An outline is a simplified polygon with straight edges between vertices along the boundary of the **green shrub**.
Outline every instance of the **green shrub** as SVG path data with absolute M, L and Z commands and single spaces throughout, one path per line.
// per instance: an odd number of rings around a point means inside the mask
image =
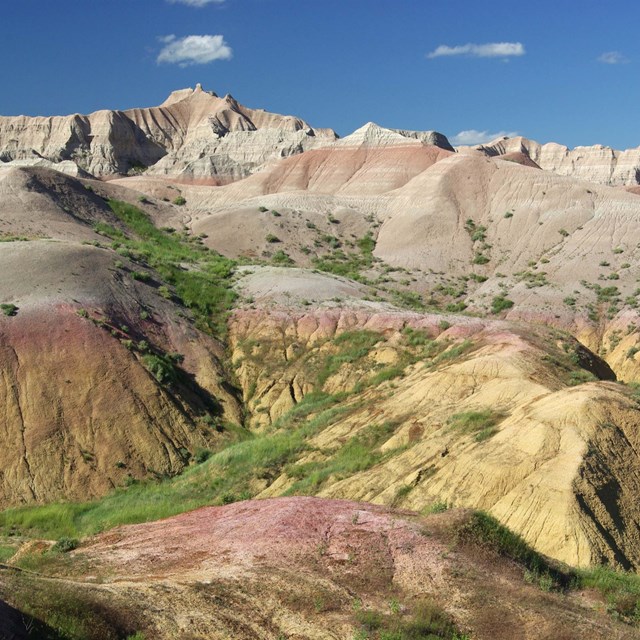
M 278 243 L 282 241 L 276 236 L 277 235 L 272 234 L 267 234 L 265 238 L 265 240 L 269 243 Z
M 195 449 L 194 459 L 197 464 L 201 464 L 210 458 L 212 454 L 211 450 L 204 448 L 199 447 Z
M 130 275 L 132 279 L 138 281 L 147 282 L 151 280 L 151 276 L 148 272 L 136 271 L 132 271 Z
M 496 425 L 502 417 L 501 414 L 488 410 L 481 411 L 470 411 L 458 413 L 451 416 L 448 421 L 449 425 L 458 432 L 464 434 L 474 434 L 475 440 L 479 442 L 483 441 L 489 438 L 497 432 Z
M 9 317 L 17 315 L 18 308 L 15 304 L 9 303 L 0 304 L 0 309 L 5 316 Z
M 64 553 L 70 552 L 78 547 L 79 542 L 77 539 L 68 537 L 62 537 L 52 546 L 52 551 Z
M 173 360 L 165 355 L 147 354 L 142 357 L 142 362 L 147 369 L 160 384 L 171 384 L 177 380 L 177 371 Z
M 185 205 L 186 204 L 186 200 L 182 195 L 178 196 L 172 201 L 174 205 L 181 206 Z
M 497 314 L 505 310 L 512 308 L 514 305 L 513 301 L 507 298 L 503 295 L 498 295 L 493 298 L 491 306 L 491 310 L 493 314 Z
M 285 252 L 282 250 L 278 250 L 271 258 L 272 263 L 281 266 L 290 266 L 295 264 L 293 259 Z

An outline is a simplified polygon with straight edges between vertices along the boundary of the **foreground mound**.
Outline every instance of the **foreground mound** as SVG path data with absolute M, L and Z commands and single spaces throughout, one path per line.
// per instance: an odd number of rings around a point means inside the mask
M 206 508 L 156 523 L 123 527 L 87 541 L 76 551 L 45 564 L 42 554 L 23 555 L 16 563 L 47 570 L 51 580 L 28 573 L 2 573 L 0 591 L 11 600 L 20 599 L 29 613 L 45 617 L 64 629 L 51 610 L 64 608 L 85 638 L 115 638 L 137 630 L 152 638 L 270 639 L 389 638 L 565 638 L 633 638 L 633 630 L 606 617 L 593 594 L 560 592 L 569 576 L 528 550 L 519 540 L 482 515 L 459 511 L 419 518 L 413 514 L 355 502 L 292 497 Z
M 306 435 L 306 449 L 270 466 L 267 474 L 257 477 L 250 488 L 261 496 L 303 493 L 400 505 L 418 510 L 437 502 L 488 510 L 542 552 L 572 564 L 583 565 L 605 561 L 627 568 L 640 566 L 640 544 L 635 523 L 640 517 L 636 497 L 640 489 L 640 460 L 638 456 L 637 402 L 604 362 L 565 333 L 543 327 L 471 318 L 370 310 L 336 309 L 310 312 L 244 310 L 235 313 L 232 324 L 233 357 L 253 428 L 289 434 L 293 426 Z

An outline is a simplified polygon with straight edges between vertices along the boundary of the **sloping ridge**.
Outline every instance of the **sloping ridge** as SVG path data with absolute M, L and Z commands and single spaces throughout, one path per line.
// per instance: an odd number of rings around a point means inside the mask
M 70 160 L 94 176 L 103 176 L 142 171 L 164 159 L 154 170 L 159 175 L 170 175 L 193 181 L 228 182 L 247 175 L 270 159 L 300 152 L 309 146 L 336 140 L 332 130 L 315 130 L 301 119 L 244 108 L 230 95 L 221 98 L 203 90 L 199 84 L 195 89 L 176 91 L 159 107 L 132 109 L 124 111 L 98 111 L 87 116 L 80 115 L 45 117 L 0 117 L 0 161 L 7 162 L 16 160 L 37 163 L 45 159 L 56 163 Z M 207 155 L 205 162 L 197 161 Z
M 276 312 L 243 310 L 236 313 L 232 325 L 233 358 L 241 364 L 236 373 L 250 401 L 247 408 L 256 429 L 280 424 L 310 390 L 318 391 L 317 370 L 334 353 L 338 363 L 341 352 L 330 348 L 333 338 L 353 332 L 376 332 L 381 338 L 360 366 L 336 368 L 323 384 L 322 390 L 331 394 L 350 393 L 339 416 L 310 439 L 310 453 L 282 472 L 258 496 L 269 497 L 311 488 L 322 497 L 354 499 L 421 510 L 436 502 L 487 510 L 545 554 L 575 565 L 586 566 L 604 561 L 627 568 L 640 566 L 639 508 L 636 497 L 640 491 L 640 442 L 637 427 L 638 407 L 624 387 L 571 368 L 574 360 L 613 379 L 611 370 L 569 336 L 549 329 L 474 318 L 346 309 L 295 313 L 283 310 Z M 379 463 L 353 473 L 318 476 L 319 480 L 300 485 L 295 480 L 305 473 L 305 466 L 322 469 L 322 459 L 330 467 L 332 456 L 365 436 L 372 425 L 384 425 L 389 429 L 379 450 L 383 455 Z M 406 337 L 416 334 L 433 354 L 444 349 L 442 357 L 424 356 L 407 366 Z M 482 436 L 456 429 L 455 415 L 488 421 L 489 430 Z M 368 386 L 367 381 L 379 371 L 392 371 L 391 382 Z
M 617 150 L 603 145 L 579 146 L 572 149 L 560 144 L 552 142 L 544 144 L 519 136 L 511 138 L 503 138 L 475 147 L 489 156 L 503 156 L 515 153 L 521 153 L 527 156 L 542 169 L 554 172 L 559 175 L 569 176 L 602 184 L 615 186 L 640 184 L 640 148 Z
M 142 477 L 172 475 L 182 470 L 197 447 L 212 447 L 222 435 L 211 426 L 218 420 L 240 421 L 240 409 L 232 390 L 227 387 L 220 362 L 225 351 L 219 342 L 194 328 L 193 320 L 168 295 L 162 296 L 156 274 L 128 257 L 94 244 L 103 239 L 92 228 L 98 222 L 121 228 L 121 223 L 103 201 L 109 195 L 126 193 L 122 188 L 94 183 L 102 198 L 72 178 L 41 169 L 13 169 L 0 182 L 0 188 L 19 195 L 0 210 L 0 231 L 10 235 L 0 243 L 0 298 L 4 311 L 0 318 L 0 418 L 4 433 L 0 457 L 0 506 L 65 499 L 87 500 Z M 154 362 L 176 373 L 171 384 L 152 371 Z M 180 354 L 178 362 L 167 366 L 168 354 Z M 37 229 L 40 235 L 27 236 Z

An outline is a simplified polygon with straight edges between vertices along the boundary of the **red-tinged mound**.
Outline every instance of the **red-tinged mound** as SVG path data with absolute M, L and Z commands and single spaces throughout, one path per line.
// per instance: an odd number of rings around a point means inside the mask
M 222 346 L 217 341 L 197 331 L 183 312 L 172 302 L 158 294 L 158 283 L 152 278 L 138 281 L 130 276 L 140 267 L 121 257 L 117 268 L 113 252 L 88 245 L 45 241 L 13 242 L 0 244 L 0 302 L 4 305 L 0 321 L 0 420 L 4 432 L 0 454 L 0 506 L 68 499 L 82 500 L 101 495 L 132 480 L 150 475 L 172 475 L 182 470 L 197 447 L 209 447 L 220 435 L 202 422 L 208 416 L 236 421 L 239 414 L 235 398 L 221 383 Z M 181 354 L 173 361 L 169 354 Z
M 411 513 L 350 501 L 295 497 L 204 508 L 159 522 L 121 527 L 92 539 L 72 554 L 64 583 L 32 581 L 34 594 L 53 589 L 77 589 L 91 612 L 112 608 L 114 620 L 135 621 L 136 628 L 150 638 L 234 639 L 241 640 L 289 638 L 304 639 L 351 638 L 364 631 L 420 630 L 422 637 L 430 630 L 451 638 L 454 630 L 479 640 L 524 639 L 632 639 L 635 631 L 608 618 L 594 599 L 583 594 L 545 592 L 523 580 L 524 567 L 496 552 L 474 528 L 478 517 L 467 511 L 453 511 L 422 518 Z M 15 577 L 9 581 L 17 589 L 26 578 Z

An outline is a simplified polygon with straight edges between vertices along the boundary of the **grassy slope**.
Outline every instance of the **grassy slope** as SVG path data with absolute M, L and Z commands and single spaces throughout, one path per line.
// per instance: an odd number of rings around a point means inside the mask
M 285 469 L 296 481 L 288 493 L 314 493 L 329 476 L 343 477 L 370 467 L 383 459 L 379 447 L 393 431 L 394 424 L 372 425 L 368 431 L 351 439 L 337 452 L 324 461 L 293 465 L 308 449 L 307 439 L 351 411 L 357 405 L 357 398 L 348 394 L 331 395 L 318 392 L 308 395 L 268 432 L 256 437 L 240 431 L 246 439 L 212 455 L 201 464 L 192 467 L 179 477 L 158 482 L 150 481 L 119 489 L 102 500 L 83 503 L 63 503 L 7 510 L 0 515 L 0 525 L 7 534 L 18 532 L 50 538 L 82 537 L 123 524 L 155 520 L 209 504 L 221 504 L 251 497 L 259 491 L 261 479 L 275 476 Z M 125 203 L 110 201 L 109 205 L 127 230 L 101 224 L 96 227 L 99 232 L 112 240 L 111 247 L 117 252 L 158 273 L 165 282 L 173 286 L 180 301 L 193 310 L 200 328 L 215 335 L 223 335 L 226 311 L 232 306 L 235 297 L 230 285 L 234 263 L 205 248 L 198 242 L 169 230 L 158 230 L 141 210 Z M 572 576 L 572 584 L 597 588 L 608 597 L 611 611 L 629 620 L 640 620 L 640 581 L 637 576 L 616 573 L 603 568 L 585 572 L 570 572 L 554 569 L 535 553 L 526 549 L 518 538 L 484 516 L 477 516 L 466 535 L 480 536 L 526 566 L 529 578 L 544 588 L 567 587 L 566 576 Z M 318 388 L 345 364 L 353 364 L 366 356 L 381 337 L 371 332 L 350 332 L 335 339 L 337 350 L 322 361 L 318 371 Z M 419 332 L 405 334 L 406 345 L 414 349 L 403 364 L 425 357 L 440 358 L 443 352 Z M 452 427 L 489 435 L 497 416 L 460 414 L 452 417 Z M 402 373 L 402 366 L 375 373 L 368 384 L 377 384 Z M 454 347 L 457 355 L 470 346 L 463 343 Z M 1 556 L 9 557 L 13 545 L 8 545 Z

